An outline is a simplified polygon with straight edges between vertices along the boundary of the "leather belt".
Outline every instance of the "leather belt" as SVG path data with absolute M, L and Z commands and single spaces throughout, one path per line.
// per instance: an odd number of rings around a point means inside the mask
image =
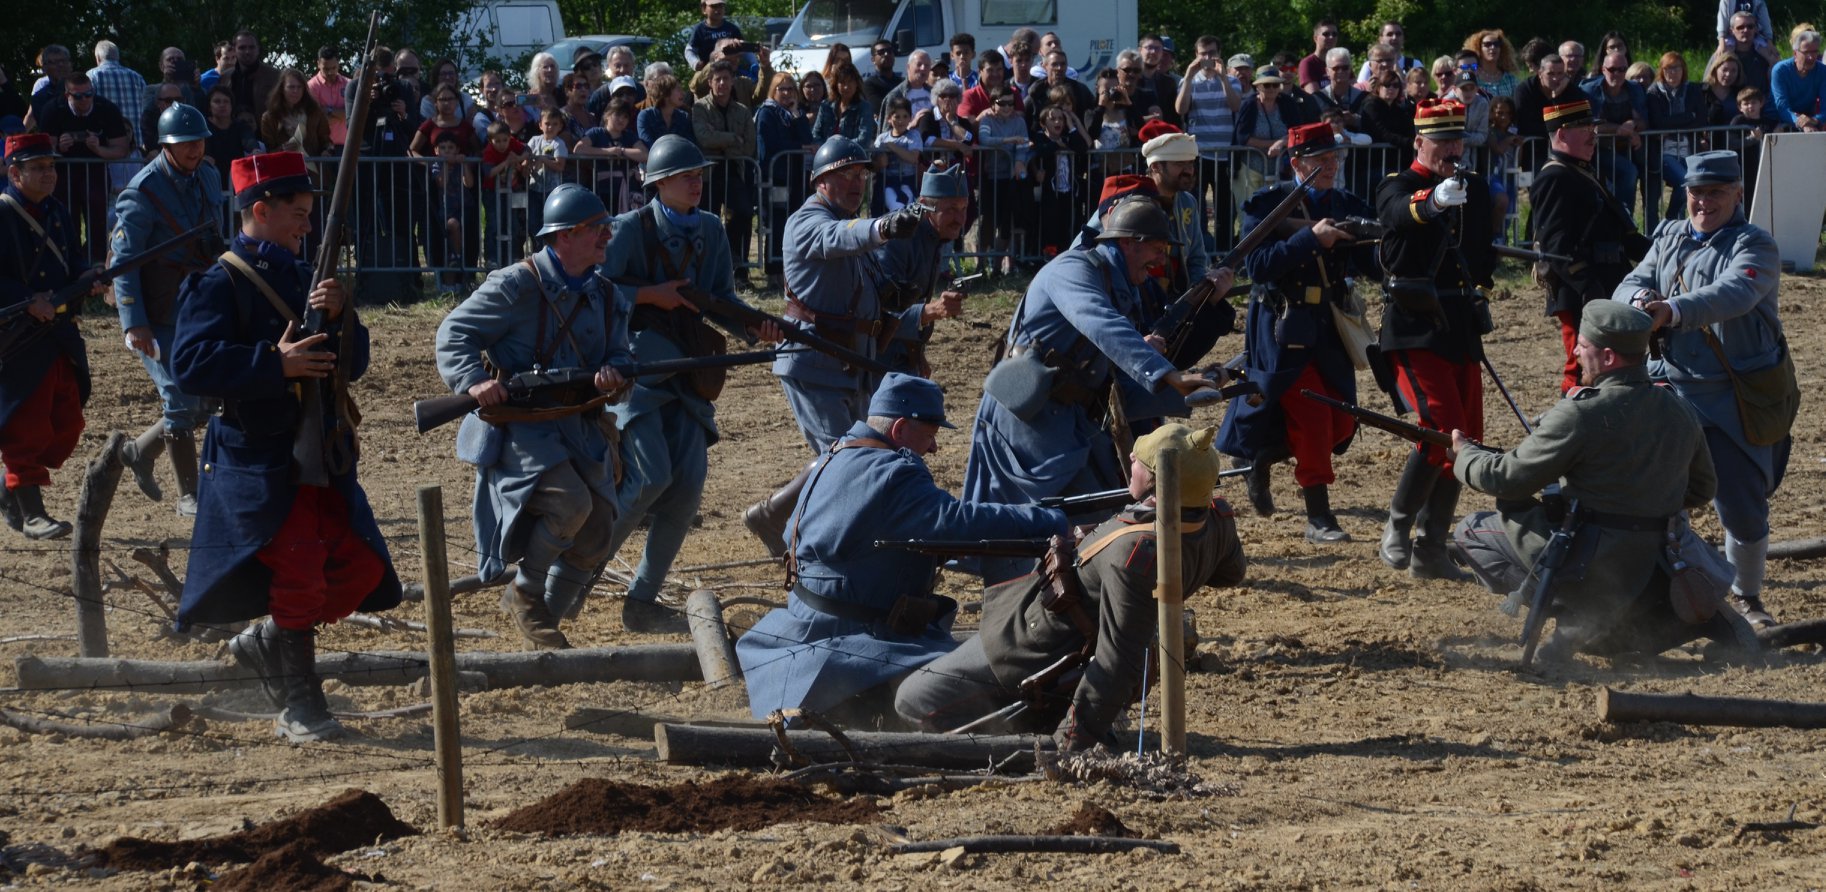
M 847 314 L 823 313 L 813 310 L 794 297 L 789 296 L 786 301 L 785 318 L 809 323 L 816 329 L 844 334 L 858 334 L 873 338 L 879 337 L 884 330 L 885 320 L 861 320 Z
M 871 623 L 884 621 L 889 615 L 889 609 L 877 608 L 850 601 L 837 600 L 819 595 L 809 590 L 801 584 L 795 583 L 792 591 L 801 601 L 818 612 L 845 619 Z
M 1637 532 L 1665 532 L 1672 516 L 1636 516 L 1582 509 L 1579 513 L 1582 522 L 1609 529 Z

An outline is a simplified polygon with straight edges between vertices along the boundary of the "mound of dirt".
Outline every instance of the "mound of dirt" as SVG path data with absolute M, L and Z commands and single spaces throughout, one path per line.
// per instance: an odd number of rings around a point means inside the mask
M 344 892 L 351 889 L 357 878 L 371 881 L 372 877 L 356 876 L 325 864 L 301 841 L 265 853 L 251 864 L 223 874 L 210 888 L 216 892 Z
M 706 832 L 724 829 L 753 830 L 787 822 L 844 823 L 871 823 L 880 811 L 871 799 L 840 800 L 821 796 L 791 782 L 743 775 L 734 775 L 706 783 L 690 782 L 663 787 L 618 783 L 601 779 L 584 779 L 541 801 L 506 815 L 494 824 L 500 829 L 553 836 L 575 834 L 613 835 L 623 831 L 668 832 Z
M 419 833 L 415 828 L 396 819 L 384 801 L 366 790 L 350 789 L 324 805 L 280 821 L 270 822 L 244 832 L 190 841 L 166 842 L 127 837 L 119 838 L 101 851 L 102 863 L 122 870 L 162 870 L 191 863 L 253 862 L 291 847 L 311 855 L 327 855 Z M 262 884 L 261 889 L 278 888 Z
M 1109 810 L 1087 801 L 1082 803 L 1070 819 L 1048 831 L 1048 835 L 1068 835 L 1133 838 L 1137 835 Z

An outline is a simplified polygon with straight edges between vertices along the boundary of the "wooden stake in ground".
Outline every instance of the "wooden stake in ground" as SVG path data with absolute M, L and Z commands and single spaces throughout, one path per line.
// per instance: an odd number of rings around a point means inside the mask
M 692 593 L 686 601 L 685 610 L 691 634 L 707 688 L 719 688 L 742 679 L 733 643 L 727 632 L 722 606 L 714 592 L 705 588 Z
M 100 454 L 88 464 L 80 494 L 72 547 L 72 582 L 76 604 L 79 651 L 83 657 L 106 657 L 109 653 L 100 566 L 100 548 L 102 528 L 110 508 L 123 466 L 119 453 L 127 439 L 123 433 L 116 431 L 110 435 Z
M 445 548 L 445 529 L 441 486 L 425 485 L 418 488 L 418 514 L 421 554 L 423 559 L 425 623 L 427 629 L 438 793 L 438 819 L 442 828 L 461 828 L 464 822 L 462 763 L 453 626 Z
M 1162 750 L 1183 755 L 1186 751 L 1183 602 L 1181 515 L 1178 504 L 1180 450 L 1167 448 L 1160 452 L 1155 473 L 1157 576 L 1155 595 L 1157 601 L 1159 645 L 1158 652 Z
M 1624 692 L 1605 687 L 1600 690 L 1597 703 L 1599 720 L 1612 723 L 1658 721 L 1694 725 L 1716 725 L 1746 727 L 1826 728 L 1826 704 L 1749 698 L 1709 697 L 1690 694 L 1671 694 Z

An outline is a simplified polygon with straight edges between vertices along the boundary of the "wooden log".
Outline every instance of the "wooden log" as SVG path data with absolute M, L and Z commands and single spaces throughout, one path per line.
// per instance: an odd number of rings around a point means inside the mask
M 425 623 L 388 616 L 379 616 L 358 613 L 339 619 L 337 623 L 374 629 L 383 632 L 406 631 L 422 633 L 429 632 Z M 455 638 L 469 638 L 476 639 L 497 638 L 498 634 L 490 630 L 466 628 L 456 628 L 451 631 Z
M 131 553 L 131 558 L 145 566 L 157 576 L 167 593 L 175 602 L 181 600 L 183 592 L 183 583 L 176 576 L 169 566 L 169 549 L 162 545 L 157 551 L 145 547 L 135 548 Z
M 1767 557 L 1771 559 L 1814 559 L 1826 557 L 1826 538 L 1809 538 L 1811 539 L 1791 540 L 1771 543 L 1768 547 Z
M 662 644 L 558 651 L 497 653 L 469 652 L 456 654 L 458 674 L 471 672 L 486 675 L 490 689 L 617 681 L 701 681 L 695 649 L 687 644 Z M 43 690 L 158 688 L 162 694 L 203 694 L 228 684 L 258 682 L 258 675 L 236 665 L 210 661 L 177 662 L 45 657 L 25 655 L 14 660 L 20 689 Z M 423 652 L 327 653 L 320 651 L 315 669 L 322 678 L 339 678 L 344 684 L 364 686 L 411 684 L 428 675 L 428 663 Z
M 81 488 L 72 549 L 72 584 L 76 605 L 79 652 L 83 657 L 102 658 L 109 654 L 100 565 L 102 528 L 110 509 L 123 467 L 120 452 L 127 440 L 124 433 L 115 430 L 108 438 L 100 454 L 89 462 Z
M 1025 772 L 1033 769 L 1035 743 L 1050 749 L 1050 738 L 1015 735 L 1001 736 L 958 736 L 912 733 L 872 732 L 845 732 L 845 736 L 856 749 L 857 759 L 943 769 L 978 769 L 1009 759 L 1008 770 Z M 758 768 L 771 766 L 778 741 L 772 729 L 751 729 L 672 724 L 658 724 L 653 730 L 659 760 L 676 765 Z M 850 756 L 836 740 L 822 731 L 787 731 L 788 738 L 795 751 L 812 762 L 850 761 Z
M 446 829 L 464 826 L 462 758 L 451 599 L 446 561 L 444 513 L 441 486 L 425 485 L 418 488 L 417 508 L 425 592 L 424 602 L 433 713 L 434 747 L 438 792 L 437 809 L 439 826 Z
M 954 848 L 961 848 L 967 853 L 1049 853 L 1094 854 L 1122 852 L 1145 848 L 1168 854 L 1178 854 L 1181 847 L 1171 842 L 1120 837 L 996 835 L 958 838 L 894 844 L 888 847 L 892 855 L 942 852 Z
M 432 704 L 427 702 L 389 709 L 372 711 L 333 711 L 333 715 L 340 720 L 409 718 L 432 713 Z M 191 707 L 196 716 L 215 721 L 249 722 L 253 721 L 270 722 L 277 717 L 278 712 L 245 712 L 204 704 Z
M 1663 694 L 1617 691 L 1604 686 L 1598 694 L 1598 714 L 1601 721 L 1613 723 L 1659 721 L 1708 726 L 1826 728 L 1826 704 L 1764 699 L 1698 696 L 1694 694 Z
M 1182 754 L 1186 752 L 1187 735 L 1185 720 L 1185 653 L 1183 603 L 1181 512 L 1174 510 L 1158 510 L 1156 516 L 1157 583 L 1156 588 L 1159 668 L 1160 676 L 1161 745 L 1164 752 Z M 1179 449 L 1168 447 L 1159 453 L 1155 484 L 1156 495 L 1168 504 L 1176 504 L 1180 486 Z
M 1757 630 L 1757 638 L 1767 647 L 1777 648 L 1805 644 L 1826 644 L 1826 619 L 1813 619 L 1798 622 L 1773 625 Z
M 685 610 L 692 639 L 698 657 L 702 675 L 708 688 L 722 688 L 742 678 L 732 639 L 728 635 L 722 608 L 715 593 L 705 588 L 692 593 L 686 601 Z
M 111 720 L 65 721 L 31 715 L 0 708 L 0 723 L 31 733 L 42 734 L 59 734 L 70 737 L 123 741 L 149 736 L 180 727 L 189 722 L 193 712 L 183 704 L 176 704 L 151 715 L 129 721 L 116 722 Z
M 653 737 L 656 724 L 666 724 L 737 728 L 763 729 L 767 726 L 758 721 L 708 720 L 658 715 L 632 710 L 620 710 L 597 707 L 580 707 L 567 715 L 564 720 L 565 729 L 612 735 L 648 739 Z

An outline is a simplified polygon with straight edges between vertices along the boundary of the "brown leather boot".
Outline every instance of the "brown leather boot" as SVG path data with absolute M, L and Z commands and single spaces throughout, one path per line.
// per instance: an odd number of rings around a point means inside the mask
M 164 424 L 160 421 L 153 424 L 134 439 L 123 444 L 121 451 L 122 462 L 133 475 L 138 488 L 152 501 L 162 501 L 163 494 L 155 474 L 156 459 L 164 452 L 166 435 Z
M 785 538 L 787 527 L 804 487 L 817 463 L 815 461 L 806 465 L 793 479 L 767 498 L 747 508 L 743 515 L 744 524 L 762 543 L 772 558 L 779 559 L 785 556 L 786 550 Z
M 199 477 L 198 453 L 193 431 L 184 431 L 165 434 L 166 451 L 172 464 L 178 485 L 179 498 L 176 508 L 178 515 L 185 517 L 195 517 L 198 512 L 197 496 Z
M 558 622 L 545 603 L 543 591 L 526 588 L 516 583 L 508 586 L 502 596 L 500 603 L 502 610 L 512 617 L 529 644 L 538 649 L 568 649 L 572 647 L 566 636 L 560 631 Z

